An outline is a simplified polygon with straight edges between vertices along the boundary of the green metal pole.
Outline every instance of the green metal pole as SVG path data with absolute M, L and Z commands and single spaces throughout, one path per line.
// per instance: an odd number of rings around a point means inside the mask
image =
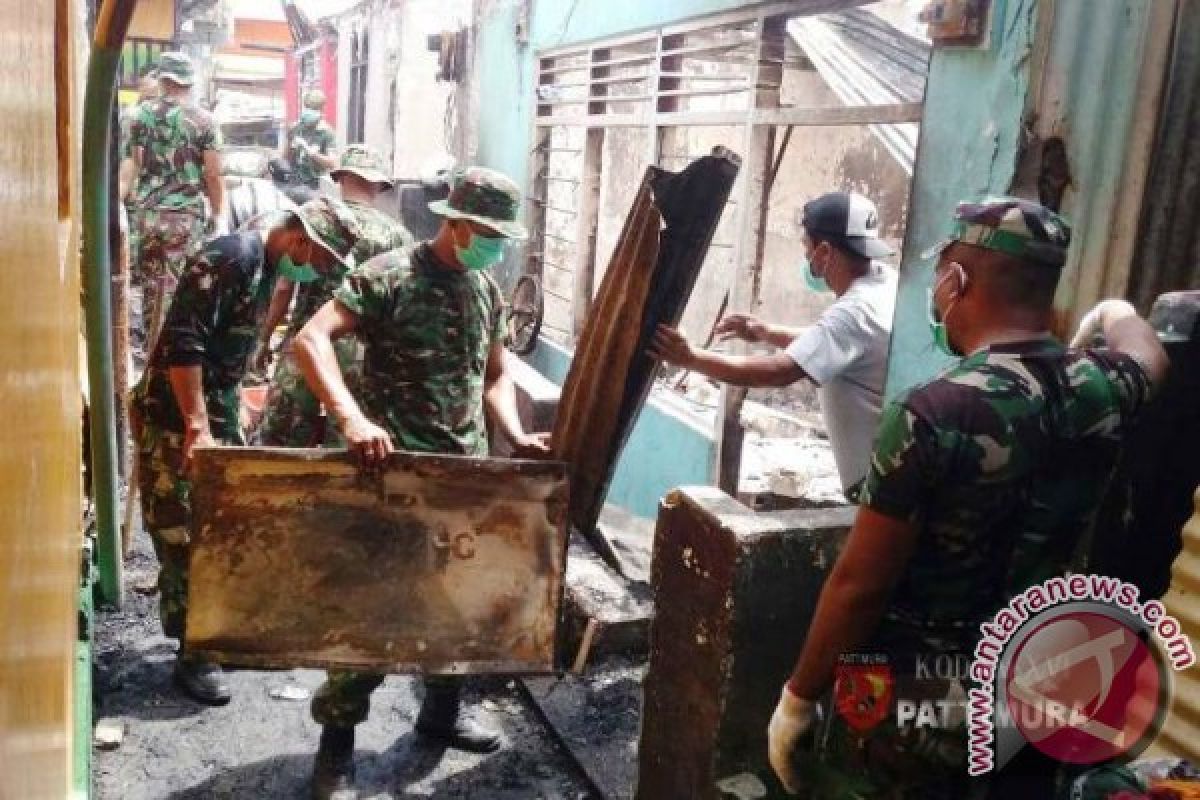
M 96 519 L 100 595 L 103 600 L 119 607 L 123 597 L 122 562 L 118 509 L 117 454 L 111 331 L 111 253 L 108 224 L 110 211 L 109 202 L 111 118 L 115 99 L 115 81 L 123 44 L 136 0 L 106 0 L 98 19 L 90 57 L 84 102 L 82 175 L 83 185 L 83 269 L 88 377 L 90 389 L 90 439 Z

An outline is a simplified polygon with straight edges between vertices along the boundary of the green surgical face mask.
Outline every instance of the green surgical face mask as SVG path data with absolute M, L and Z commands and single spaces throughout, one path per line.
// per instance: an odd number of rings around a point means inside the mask
M 507 240 L 502 237 L 485 237 L 471 232 L 466 249 L 458 246 L 456 238 L 454 248 L 455 255 L 461 265 L 470 271 L 478 271 L 486 269 L 500 261 L 503 257 Z
M 936 349 L 946 355 L 952 357 L 961 357 L 961 354 L 954 350 L 949 341 L 945 321 L 957 300 L 951 302 L 944 315 L 939 314 L 933 297 L 937 288 L 942 284 L 939 280 L 931 289 L 927 290 L 928 321 Z
M 307 109 L 301 112 L 300 118 L 301 123 L 307 126 L 315 125 L 320 120 L 321 116 L 319 111 L 312 109 Z
M 277 270 L 279 277 L 285 278 L 296 284 L 312 282 L 319 277 L 317 272 L 310 264 L 296 264 L 289 255 L 285 254 L 279 258 Z
M 819 293 L 832 291 L 825 279 L 824 275 L 819 276 L 814 273 L 812 268 L 813 266 L 811 258 L 806 256 L 801 263 L 801 269 L 804 277 L 805 283 L 809 290 Z

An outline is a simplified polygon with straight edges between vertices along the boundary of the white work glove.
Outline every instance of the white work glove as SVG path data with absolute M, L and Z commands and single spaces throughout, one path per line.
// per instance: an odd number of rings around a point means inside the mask
M 1107 324 L 1127 316 L 1137 316 L 1137 310 L 1125 300 L 1117 298 L 1111 298 L 1102 301 L 1089 311 L 1081 320 L 1078 328 L 1070 342 L 1070 347 L 1074 348 L 1085 347 L 1090 343 L 1096 334 L 1102 332 Z
M 798 697 L 785 683 L 778 704 L 768 725 L 768 751 L 770 764 L 787 791 L 794 794 L 800 789 L 799 780 L 794 771 L 792 757 L 799 739 L 810 731 L 817 718 L 817 707 L 816 702 Z

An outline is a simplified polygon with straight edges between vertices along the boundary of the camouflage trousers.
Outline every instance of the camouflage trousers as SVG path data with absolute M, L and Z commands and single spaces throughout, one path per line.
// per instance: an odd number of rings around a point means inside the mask
M 159 566 L 158 582 L 160 619 L 165 636 L 183 641 L 185 633 L 188 590 L 188 567 L 191 520 L 190 482 L 184 478 L 181 472 L 184 435 L 138 419 L 135 423 L 138 465 L 137 469 L 139 494 L 144 526 L 152 540 Z M 224 441 L 225 445 L 239 442 Z
M 311 706 L 312 717 L 319 725 L 347 728 L 353 727 L 366 720 L 369 710 L 371 693 L 381 685 L 385 678 L 384 674 L 344 671 L 330 671 L 325 681 L 314 694 Z M 462 687 L 465 679 L 453 676 L 426 676 L 423 681 L 426 689 L 457 689 Z
M 308 386 L 296 361 L 289 341 L 285 347 L 273 374 L 268 392 L 264 417 L 260 432 L 260 440 L 263 445 L 286 447 L 345 447 L 345 441 L 333 420 L 323 414 L 320 402 Z M 352 395 L 356 395 L 361 375 L 360 349 L 356 338 L 348 336 L 334 342 L 334 347 L 345 382 Z
M 131 220 L 132 285 L 141 293 L 141 330 L 146 335 L 147 348 L 151 349 L 158 330 L 161 326 L 178 280 L 185 268 L 188 255 L 203 242 L 208 224 L 203 215 L 195 212 L 153 209 L 144 209 L 133 212 Z

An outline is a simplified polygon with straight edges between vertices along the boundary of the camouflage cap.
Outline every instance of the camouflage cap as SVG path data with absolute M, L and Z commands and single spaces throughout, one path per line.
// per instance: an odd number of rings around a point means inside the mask
M 309 239 L 323 247 L 336 258 L 338 262 L 350 269 L 358 263 L 352 252 L 365 233 L 360 219 L 349 206 L 337 200 L 322 196 L 288 212 L 302 223 Z
M 191 86 L 194 81 L 194 70 L 191 58 L 184 53 L 176 51 L 169 51 L 161 54 L 157 67 L 158 76 L 162 77 L 184 86 Z
M 352 173 L 370 182 L 384 184 L 390 187 L 394 182 L 386 172 L 382 159 L 376 151 L 364 145 L 354 144 L 346 147 L 341 156 L 339 166 L 330 172 L 330 176 L 334 181 L 338 180 L 340 173 Z
M 955 227 L 951 236 L 923 254 L 926 259 L 936 258 L 950 243 L 959 242 L 1000 252 L 1020 259 L 1057 268 L 1065 263 L 1071 237 L 1071 227 L 1064 218 L 1047 208 L 1031 201 L 1013 197 L 989 197 L 978 203 L 959 203 L 955 213 Z
M 455 170 L 450 176 L 450 193 L 447 199 L 429 203 L 429 209 L 440 216 L 453 219 L 465 219 L 490 227 L 505 237 L 513 239 L 527 239 L 527 231 L 518 220 L 521 196 L 520 188 L 504 174 L 494 170 L 475 166 Z
M 326 100 L 324 92 L 319 89 L 311 89 L 304 92 L 302 100 L 303 106 L 307 108 L 319 110 L 324 107 Z

